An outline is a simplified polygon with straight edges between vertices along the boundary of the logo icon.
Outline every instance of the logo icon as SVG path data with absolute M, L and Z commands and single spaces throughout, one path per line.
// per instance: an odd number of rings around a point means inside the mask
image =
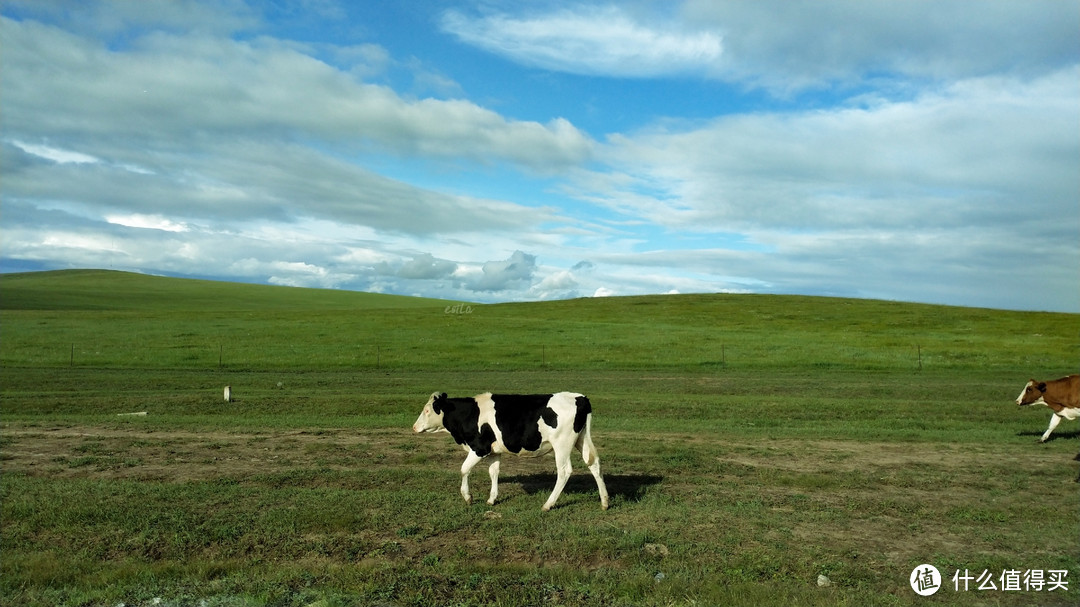
M 927 564 L 923 564 L 916 567 L 911 573 L 909 579 L 910 586 L 915 592 L 921 596 L 929 596 L 934 594 L 940 589 L 942 580 L 941 575 L 937 568 L 932 565 Z

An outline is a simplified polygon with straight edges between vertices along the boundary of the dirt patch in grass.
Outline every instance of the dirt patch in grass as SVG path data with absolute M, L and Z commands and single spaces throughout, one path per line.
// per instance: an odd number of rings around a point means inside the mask
M 289 469 L 334 470 L 380 467 L 440 466 L 456 472 L 465 454 L 446 434 L 417 436 L 407 429 L 340 429 L 256 432 L 167 430 L 84 426 L 41 427 L 4 424 L 1 434 L 4 471 L 37 476 L 82 477 L 180 482 L 245 477 Z M 1074 467 L 1066 457 L 1048 457 L 1044 447 L 1004 450 L 996 446 L 796 439 L 745 441 L 722 437 L 609 432 L 597 440 L 606 475 L 629 482 L 635 480 L 652 485 L 665 478 L 668 484 L 710 482 L 732 475 L 760 475 L 775 485 L 812 490 L 839 487 L 856 490 L 860 481 L 872 480 L 905 487 L 905 491 L 935 491 L 942 480 L 963 480 L 940 488 L 952 492 L 998 483 L 1015 486 L 1016 478 L 994 478 L 1000 469 L 1024 470 L 1027 476 L 1046 476 L 1065 483 Z M 530 493 L 542 492 L 548 474 L 554 479 L 554 463 L 550 457 L 504 459 L 502 479 L 519 479 Z M 486 470 L 482 464 L 472 474 L 475 496 L 486 495 Z M 574 461 L 575 475 L 585 474 L 581 461 Z M 612 469 L 616 466 L 633 466 L 637 469 Z
M 366 466 L 375 461 L 398 466 L 408 460 L 437 455 L 428 445 L 414 440 L 407 431 L 291 431 L 264 433 L 167 431 L 139 429 L 109 429 L 86 426 L 69 426 L 50 428 L 23 428 L 7 426 L 3 431 L 4 443 L 3 456 L 5 470 L 37 476 L 82 477 L 183 482 L 216 479 L 226 477 L 238 479 L 293 468 L 345 470 L 355 466 Z

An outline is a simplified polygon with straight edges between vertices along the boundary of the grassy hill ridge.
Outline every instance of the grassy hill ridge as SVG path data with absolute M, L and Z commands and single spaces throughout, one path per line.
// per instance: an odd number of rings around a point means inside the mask
M 159 276 L 119 271 L 90 269 L 0 274 L 0 309 L 9 310 L 221 310 L 276 310 L 305 309 L 312 310 L 427 307 L 442 306 L 455 302 L 406 296 L 338 290 L 252 284 Z
M 978 309 L 883 301 L 777 295 L 699 294 L 603 298 L 448 307 L 453 302 L 377 294 L 216 282 L 98 271 L 83 271 L 0 276 L 0 307 L 5 322 L 0 364 L 19 366 L 193 367 L 292 368 L 369 368 L 493 370 L 618 368 L 688 370 L 728 367 L 893 369 L 1022 367 L 1052 374 L 1074 372 L 1080 356 L 1080 315 Z

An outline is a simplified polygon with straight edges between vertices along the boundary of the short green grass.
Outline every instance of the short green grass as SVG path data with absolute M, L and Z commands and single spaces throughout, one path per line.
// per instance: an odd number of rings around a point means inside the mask
M 900 371 L 963 369 L 1001 369 L 1074 370 L 1080 355 L 1080 316 L 1067 314 L 994 311 L 889 302 L 769 295 L 697 295 L 605 298 L 536 303 L 480 305 L 345 292 L 179 280 L 111 272 L 68 272 L 0 276 L 0 310 L 5 320 L 0 361 L 5 367 L 92 367 L 257 370 L 288 369 L 507 370 L 668 369 L 707 374 L 729 368 L 850 369 Z
M 361 294 L 222 284 L 108 273 L 0 275 L 0 605 L 891 605 L 1074 605 L 1079 577 L 1075 422 L 1059 425 L 1055 439 L 1038 445 L 1050 412 L 1011 405 L 1027 376 L 1054 377 L 1077 371 L 1080 317 L 821 298 L 711 295 L 626 298 L 452 308 L 454 302 L 421 302 Z M 430 391 L 471 394 L 486 390 L 533 392 L 569 389 L 589 394 L 596 412 L 593 429 L 612 499 L 611 510 L 600 512 L 595 486 L 580 462 L 555 511 L 539 511 L 554 481 L 551 458 L 504 460 L 499 504 L 465 504 L 457 492 L 462 453 L 446 434 L 415 436 L 408 429 Z M 953 591 L 951 575 L 963 571 L 1068 570 L 1068 592 Z M 948 579 L 938 595 L 923 599 L 909 590 L 907 576 L 919 563 L 934 563 Z M 471 476 L 475 496 L 487 495 L 488 478 L 482 465 Z M 223 403 L 222 386 L 231 384 L 236 402 Z

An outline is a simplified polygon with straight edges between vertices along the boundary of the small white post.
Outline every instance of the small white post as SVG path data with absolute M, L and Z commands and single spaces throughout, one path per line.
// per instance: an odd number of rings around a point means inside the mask
M 230 402 L 232 401 L 231 394 L 231 386 L 225 386 L 224 389 L 224 398 L 225 402 Z

